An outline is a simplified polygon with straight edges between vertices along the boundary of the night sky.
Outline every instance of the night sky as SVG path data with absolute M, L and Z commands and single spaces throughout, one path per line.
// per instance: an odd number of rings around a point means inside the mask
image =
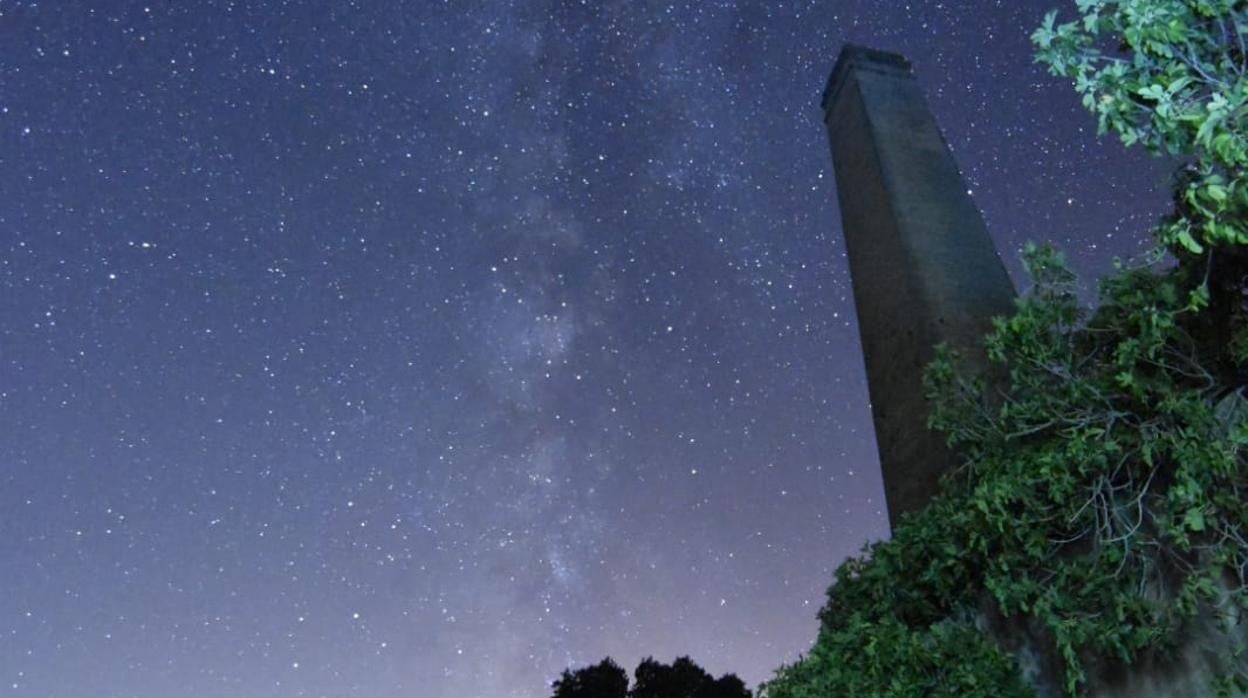
M 819 93 L 845 41 L 907 53 L 1015 280 L 1025 240 L 1054 240 L 1088 276 L 1141 249 L 1152 221 L 1167 205 L 1165 163 L 1096 136 L 1071 87 L 1034 64 L 1027 35 L 1056 0 L 868 1 L 459 0 L 268 2 L 0 0 L 0 695 L 45 698 L 283 697 L 542 698 L 561 669 L 611 655 L 624 665 L 688 654 L 713 673 L 736 672 L 752 686 L 812 644 L 824 591 L 838 563 L 888 531 Z

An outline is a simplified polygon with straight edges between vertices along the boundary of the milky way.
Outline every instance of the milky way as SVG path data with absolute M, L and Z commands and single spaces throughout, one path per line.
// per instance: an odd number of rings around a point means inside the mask
M 819 93 L 844 41 L 907 53 L 1011 272 L 1022 286 L 1016 254 L 1026 240 L 1054 240 L 1086 275 L 1105 272 L 1114 256 L 1138 253 L 1165 201 L 1166 164 L 1097 137 L 1071 88 L 1033 64 L 1027 36 L 1055 0 L 994 2 L 501 0 L 380 2 L 0 2 L 0 695 L 40 697 L 544 697 L 561 668 L 611 655 L 623 664 L 687 654 L 714 673 L 735 671 L 753 685 L 811 645 L 824 590 L 840 560 L 888 533 Z

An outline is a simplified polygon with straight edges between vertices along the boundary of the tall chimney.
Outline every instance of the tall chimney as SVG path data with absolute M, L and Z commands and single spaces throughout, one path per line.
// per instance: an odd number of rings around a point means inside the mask
M 1013 312 L 1014 288 L 907 61 L 903 56 L 849 45 L 842 50 L 822 99 L 830 142 L 890 521 L 895 528 L 902 514 L 924 507 L 937 491 L 940 476 L 956 464 L 956 457 L 944 444 L 943 436 L 926 428 L 929 409 L 922 387 L 922 373 L 937 343 L 946 342 L 960 352 L 974 371 L 988 369 L 981 339 L 991 328 L 991 317 Z

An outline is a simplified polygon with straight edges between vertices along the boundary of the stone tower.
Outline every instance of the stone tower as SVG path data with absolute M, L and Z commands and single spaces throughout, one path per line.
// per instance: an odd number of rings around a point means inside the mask
M 848 45 L 842 52 L 829 79 L 822 101 L 833 159 L 890 521 L 894 528 L 902 514 L 922 507 L 936 492 L 940 475 L 956 462 L 940 436 L 926 427 L 929 410 L 922 390 L 922 372 L 937 343 L 948 342 L 977 369 L 987 365 L 980 344 L 994 316 L 1012 313 L 1015 290 L 907 61 L 901 56 Z

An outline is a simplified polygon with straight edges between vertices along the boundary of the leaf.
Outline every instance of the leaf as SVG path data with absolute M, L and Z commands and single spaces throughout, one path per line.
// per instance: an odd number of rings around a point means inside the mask
M 1232 150 L 1234 143 L 1234 138 L 1230 133 L 1222 132 L 1212 139 L 1211 148 L 1216 155 L 1223 160 L 1231 160 Z
M 1248 419 L 1248 400 L 1245 396 L 1245 387 L 1240 387 L 1219 401 L 1214 408 L 1214 416 L 1228 432 L 1244 424 Z
M 1192 508 L 1187 511 L 1184 520 L 1185 525 L 1191 530 L 1195 532 L 1200 532 L 1205 530 L 1206 523 L 1204 514 L 1202 510 L 1198 508 Z
M 1177 238 L 1180 244 L 1190 252 L 1194 254 L 1200 254 L 1204 251 L 1204 247 L 1194 239 L 1190 232 L 1186 229 L 1180 229 L 1177 233 Z
M 1189 75 L 1176 80 L 1169 85 L 1167 89 L 1168 94 L 1172 96 L 1189 86 L 1194 81 Z
M 1210 298 L 1208 285 L 1203 283 L 1190 292 L 1187 307 L 1193 311 L 1198 311 L 1208 306 Z

